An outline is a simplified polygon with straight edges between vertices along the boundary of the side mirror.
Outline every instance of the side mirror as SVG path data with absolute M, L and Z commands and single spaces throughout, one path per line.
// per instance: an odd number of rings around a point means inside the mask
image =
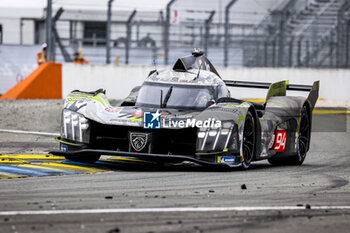
M 259 118 L 263 117 L 263 112 L 259 110 L 257 110 L 257 114 Z
M 208 101 L 207 104 L 208 107 L 216 103 L 217 102 L 213 99 L 212 99 Z

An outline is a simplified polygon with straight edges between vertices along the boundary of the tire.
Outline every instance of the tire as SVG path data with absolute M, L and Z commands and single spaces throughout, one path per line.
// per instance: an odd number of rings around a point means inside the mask
M 297 150 L 297 154 L 292 156 L 279 158 L 272 158 L 268 159 L 269 163 L 273 165 L 302 165 L 306 157 L 308 150 L 310 142 L 311 128 L 311 123 L 309 113 L 305 105 L 304 106 L 301 112 L 300 120 L 298 128 Z
M 255 141 L 256 135 L 255 122 L 251 112 L 248 111 L 245 121 L 244 125 L 243 134 L 243 143 L 242 152 L 243 156 L 242 167 L 246 169 L 250 166 L 250 164 L 254 157 L 255 147 Z
M 65 156 L 66 159 L 72 161 L 76 162 L 89 163 L 93 163 L 99 160 L 100 156 L 100 155 L 92 155 L 87 156 Z

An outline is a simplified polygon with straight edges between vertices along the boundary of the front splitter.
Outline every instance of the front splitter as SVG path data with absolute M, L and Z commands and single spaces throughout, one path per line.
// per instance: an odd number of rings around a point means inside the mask
M 117 151 L 110 150 L 90 149 L 79 149 L 81 150 L 67 151 L 50 151 L 49 153 L 54 155 L 63 156 L 74 156 L 78 157 L 83 156 L 110 155 L 117 155 L 123 157 L 133 157 L 144 160 L 148 161 L 157 162 L 163 162 L 176 163 L 185 161 L 189 161 L 205 166 L 228 167 L 240 167 L 241 163 L 237 164 L 217 163 L 210 162 L 202 160 L 200 160 L 190 156 L 180 155 L 171 154 L 171 155 L 166 154 L 144 153 L 137 152 Z

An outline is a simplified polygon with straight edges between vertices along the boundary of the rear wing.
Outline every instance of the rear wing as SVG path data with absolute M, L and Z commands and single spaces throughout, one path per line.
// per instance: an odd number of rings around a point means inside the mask
M 269 89 L 271 84 L 273 84 L 274 83 L 260 82 L 241 81 L 223 80 L 227 86 L 240 87 L 252 88 Z M 286 90 L 301 91 L 311 91 L 311 90 L 313 86 L 311 85 L 305 85 L 291 84 L 287 84 Z M 286 81 L 281 81 L 284 82 Z
M 308 99 L 312 106 L 313 109 L 315 105 L 318 98 L 319 86 L 319 81 L 315 81 L 312 85 L 307 85 L 291 84 L 290 85 L 288 80 L 286 80 L 274 83 L 261 82 L 241 81 L 223 80 L 227 86 L 236 87 L 253 88 L 264 89 L 268 89 L 268 92 L 266 98 L 266 102 L 270 97 L 275 96 L 285 96 L 287 90 L 296 91 L 300 91 L 309 92 Z

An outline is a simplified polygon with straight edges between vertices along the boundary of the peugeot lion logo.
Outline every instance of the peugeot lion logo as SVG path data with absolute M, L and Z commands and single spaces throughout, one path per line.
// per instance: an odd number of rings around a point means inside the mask
M 140 133 L 130 133 L 130 143 L 133 148 L 137 151 L 141 151 L 146 145 L 148 140 L 148 134 Z

